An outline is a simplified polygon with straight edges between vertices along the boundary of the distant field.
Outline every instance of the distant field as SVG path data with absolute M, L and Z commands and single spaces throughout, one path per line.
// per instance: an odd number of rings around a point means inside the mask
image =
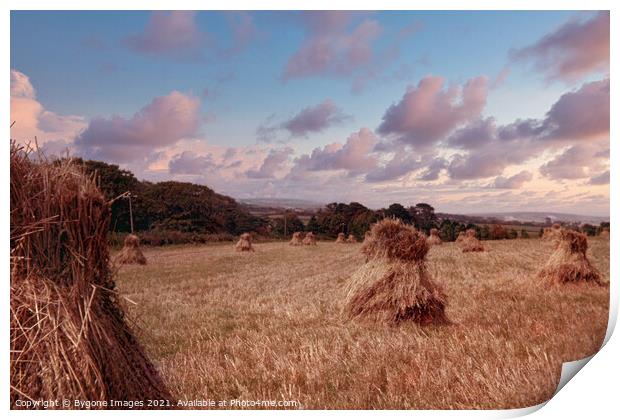
M 463 255 L 453 242 L 430 250 L 429 267 L 434 278 L 444 286 L 448 297 L 447 313 L 455 325 L 423 328 L 408 324 L 397 328 L 343 322 L 340 316 L 344 287 L 351 272 L 365 262 L 359 253 L 359 246 L 320 242 L 317 247 L 291 247 L 282 242 L 258 244 L 254 254 L 235 253 L 231 244 L 154 248 L 144 250 L 150 265 L 121 267 L 118 282 L 121 294 L 137 304 L 127 304 L 130 315 L 141 325 L 140 339 L 160 368 L 174 395 L 180 399 L 297 400 L 303 408 L 514 408 L 534 405 L 550 398 L 558 382 L 561 362 L 583 358 L 598 351 L 607 326 L 609 289 L 578 286 L 550 289 L 536 282 L 535 273 L 551 253 L 550 245 L 537 239 L 484 242 L 489 252 Z M 590 240 L 590 257 L 608 282 L 609 278 L 609 242 L 596 237 Z

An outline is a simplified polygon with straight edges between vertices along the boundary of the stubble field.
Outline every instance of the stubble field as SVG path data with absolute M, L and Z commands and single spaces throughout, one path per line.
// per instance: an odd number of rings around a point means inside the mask
M 465 254 L 452 242 L 430 249 L 427 262 L 433 278 L 444 287 L 448 299 L 447 314 L 453 325 L 422 328 L 412 324 L 395 327 L 347 322 L 340 316 L 348 276 L 365 262 L 358 244 L 337 244 L 320 241 L 317 247 L 292 247 L 283 242 L 256 244 L 256 253 L 235 253 L 231 244 L 154 248 L 145 249 L 148 266 L 124 266 L 119 269 L 117 283 L 129 314 L 139 325 L 138 335 L 178 400 L 294 400 L 304 409 L 357 409 L 516 408 L 534 405 L 549 399 L 557 386 L 562 362 L 583 358 L 596 352 L 602 343 L 607 326 L 609 289 L 592 286 L 547 287 L 537 281 L 535 274 L 551 253 L 551 244 L 535 239 L 484 242 L 488 252 Z M 589 257 L 601 272 L 604 281 L 609 282 L 609 241 L 601 238 L 590 239 Z

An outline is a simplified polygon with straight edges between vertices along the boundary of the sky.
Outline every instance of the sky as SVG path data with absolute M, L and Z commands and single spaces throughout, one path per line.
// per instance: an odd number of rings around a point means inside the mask
M 502 11 L 259 12 L 169 11 L 12 11 L 11 16 L 11 123 L 11 138 L 21 144 L 36 143 L 50 157 L 67 154 L 114 163 L 149 181 L 175 180 L 199 183 L 236 198 L 296 198 L 324 203 L 357 201 L 375 209 L 397 201 L 407 206 L 426 201 L 439 211 L 461 213 L 520 211 L 550 211 L 609 216 L 609 52 L 609 12 L 551 11 L 522 12 Z

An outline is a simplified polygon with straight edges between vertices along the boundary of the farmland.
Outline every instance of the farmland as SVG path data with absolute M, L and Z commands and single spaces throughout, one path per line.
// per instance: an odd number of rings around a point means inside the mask
M 428 268 L 434 279 L 444 287 L 448 301 L 446 312 L 452 325 L 422 328 L 412 324 L 390 327 L 383 325 L 345 322 L 341 314 L 345 286 L 351 273 L 364 263 L 359 244 L 341 245 L 322 241 L 315 247 L 288 247 L 285 242 L 255 243 L 256 253 L 235 253 L 231 243 L 144 249 L 149 265 L 119 267 L 117 284 L 131 318 L 137 321 L 139 339 L 160 369 L 173 395 L 180 400 L 206 399 L 219 400 L 291 400 L 299 402 L 299 408 L 401 408 L 515 408 L 534 405 L 549 399 L 557 386 L 562 362 L 582 358 L 598 351 L 607 327 L 609 289 L 591 286 L 546 287 L 538 282 L 535 274 L 551 253 L 551 244 L 536 239 L 485 241 L 486 253 L 463 254 L 453 242 L 432 248 L 428 255 Z M 592 238 L 588 255 L 607 283 L 609 279 L 609 240 Z

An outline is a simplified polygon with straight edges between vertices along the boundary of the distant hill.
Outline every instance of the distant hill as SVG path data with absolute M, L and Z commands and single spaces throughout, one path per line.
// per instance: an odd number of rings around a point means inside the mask
M 326 204 L 301 199 L 284 198 L 242 198 L 236 200 L 241 203 L 253 207 L 287 209 L 318 210 Z
M 571 214 L 567 213 L 543 212 L 490 212 L 488 213 L 475 213 L 469 214 L 470 216 L 492 218 L 507 222 L 515 222 L 513 221 L 525 222 L 544 223 L 548 217 L 554 222 L 579 223 L 599 224 L 602 222 L 609 222 L 611 218 L 596 216 Z

